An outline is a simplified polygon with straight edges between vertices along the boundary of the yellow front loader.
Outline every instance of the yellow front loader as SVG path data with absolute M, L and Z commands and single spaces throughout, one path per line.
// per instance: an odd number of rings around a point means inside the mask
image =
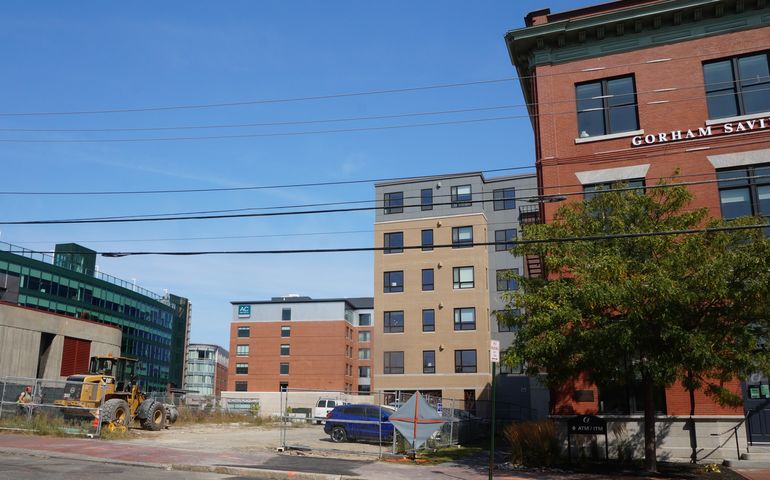
M 146 397 L 136 380 L 136 366 L 137 360 L 125 357 L 97 356 L 91 358 L 89 373 L 69 376 L 62 399 L 53 401 L 57 405 L 62 406 L 65 416 L 72 416 L 97 418 L 100 423 L 112 429 L 128 427 L 132 421 L 138 422 L 144 429 L 157 431 L 176 421 L 178 413 L 175 407 Z

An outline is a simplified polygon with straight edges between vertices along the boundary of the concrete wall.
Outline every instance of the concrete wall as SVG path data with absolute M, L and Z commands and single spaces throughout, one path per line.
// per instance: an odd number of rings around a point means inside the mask
M 42 333 L 55 334 L 42 373 L 42 378 L 53 379 L 64 379 L 60 375 L 62 352 L 65 336 L 91 341 L 91 356 L 111 354 L 115 356 L 120 356 L 121 332 L 118 328 L 46 312 L 0 303 L 0 377 L 7 376 L 33 378 L 37 376 Z
M 743 416 L 726 416 L 696 416 L 697 458 L 698 462 L 718 463 L 726 459 L 739 460 L 739 451 L 746 454 L 748 446 L 744 420 Z M 679 416 L 656 417 L 657 452 L 658 460 L 665 461 L 689 462 L 691 453 L 689 423 L 689 417 Z M 627 454 L 632 453 L 634 458 L 644 458 L 644 427 L 643 416 L 633 415 L 631 416 L 602 416 L 607 422 L 609 450 L 609 458 L 617 459 L 619 448 Z M 604 458 L 604 436 L 582 435 L 572 435 L 572 458 L 578 458 L 582 453 L 589 457 L 592 451 L 599 451 L 600 458 Z M 566 427 L 569 416 L 553 417 L 566 455 L 567 451 Z
M 240 392 L 228 391 L 222 393 L 222 405 L 226 407 L 229 400 L 254 400 L 258 402 L 260 406 L 260 416 L 268 417 L 281 415 L 281 403 L 283 394 L 284 410 L 287 406 L 293 409 L 300 408 L 314 408 L 319 398 L 326 398 L 339 399 L 349 403 L 360 403 L 373 404 L 375 397 L 371 395 L 350 395 L 335 391 L 313 391 L 299 392 L 291 391 L 282 393 L 280 392 Z

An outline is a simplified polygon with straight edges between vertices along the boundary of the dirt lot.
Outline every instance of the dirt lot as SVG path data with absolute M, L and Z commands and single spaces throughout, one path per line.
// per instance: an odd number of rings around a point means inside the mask
M 163 431 L 155 432 L 132 428 L 126 437 L 130 441 L 143 444 L 211 451 L 246 452 L 257 452 L 274 451 L 282 445 L 280 424 L 257 426 L 245 424 L 232 423 L 230 424 L 202 424 L 174 425 Z M 338 457 L 342 455 L 366 456 L 377 455 L 380 451 L 380 445 L 372 442 L 359 442 L 333 443 L 323 429 L 323 425 L 314 425 L 299 423 L 286 429 L 286 446 L 299 448 L 313 454 Z M 383 453 L 389 452 L 392 445 L 382 444 Z

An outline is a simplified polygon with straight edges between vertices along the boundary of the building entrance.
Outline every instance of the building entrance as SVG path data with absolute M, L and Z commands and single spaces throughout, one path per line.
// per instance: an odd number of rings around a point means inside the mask
M 759 374 L 753 374 L 742 384 L 744 403 L 744 411 L 747 421 L 747 434 L 751 443 L 770 443 L 770 379 L 766 376 Z

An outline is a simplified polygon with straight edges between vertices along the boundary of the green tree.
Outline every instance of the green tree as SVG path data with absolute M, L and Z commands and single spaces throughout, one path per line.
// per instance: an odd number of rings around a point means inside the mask
M 669 386 L 679 379 L 691 392 L 691 410 L 694 415 L 694 390 L 701 389 L 721 404 L 738 405 L 741 397 L 723 385 L 752 371 L 766 371 L 770 363 L 768 351 L 757 349 L 757 339 L 768 337 L 770 313 L 770 243 L 759 228 L 704 233 L 613 238 L 606 236 L 725 227 L 723 220 L 709 220 L 707 209 L 689 209 L 692 196 L 685 187 L 660 184 L 643 193 L 636 191 L 606 191 L 587 201 L 570 203 L 559 208 L 552 223 L 526 226 L 523 239 L 537 241 L 518 245 L 512 252 L 517 255 L 535 254 L 544 256 L 545 278 L 517 277 L 522 288 L 508 295 L 508 309 L 499 316 L 519 332 L 506 357 L 507 362 L 526 365 L 527 374 L 546 373 L 549 386 L 562 386 L 584 374 L 594 384 L 628 385 L 634 381 L 642 384 L 644 411 L 645 464 L 648 471 L 657 471 L 656 457 L 654 389 Z M 757 218 L 744 218 L 729 223 L 733 226 L 763 223 Z M 563 240 L 571 237 L 599 237 L 588 240 Z M 522 310 L 520 315 L 512 315 L 513 308 Z

